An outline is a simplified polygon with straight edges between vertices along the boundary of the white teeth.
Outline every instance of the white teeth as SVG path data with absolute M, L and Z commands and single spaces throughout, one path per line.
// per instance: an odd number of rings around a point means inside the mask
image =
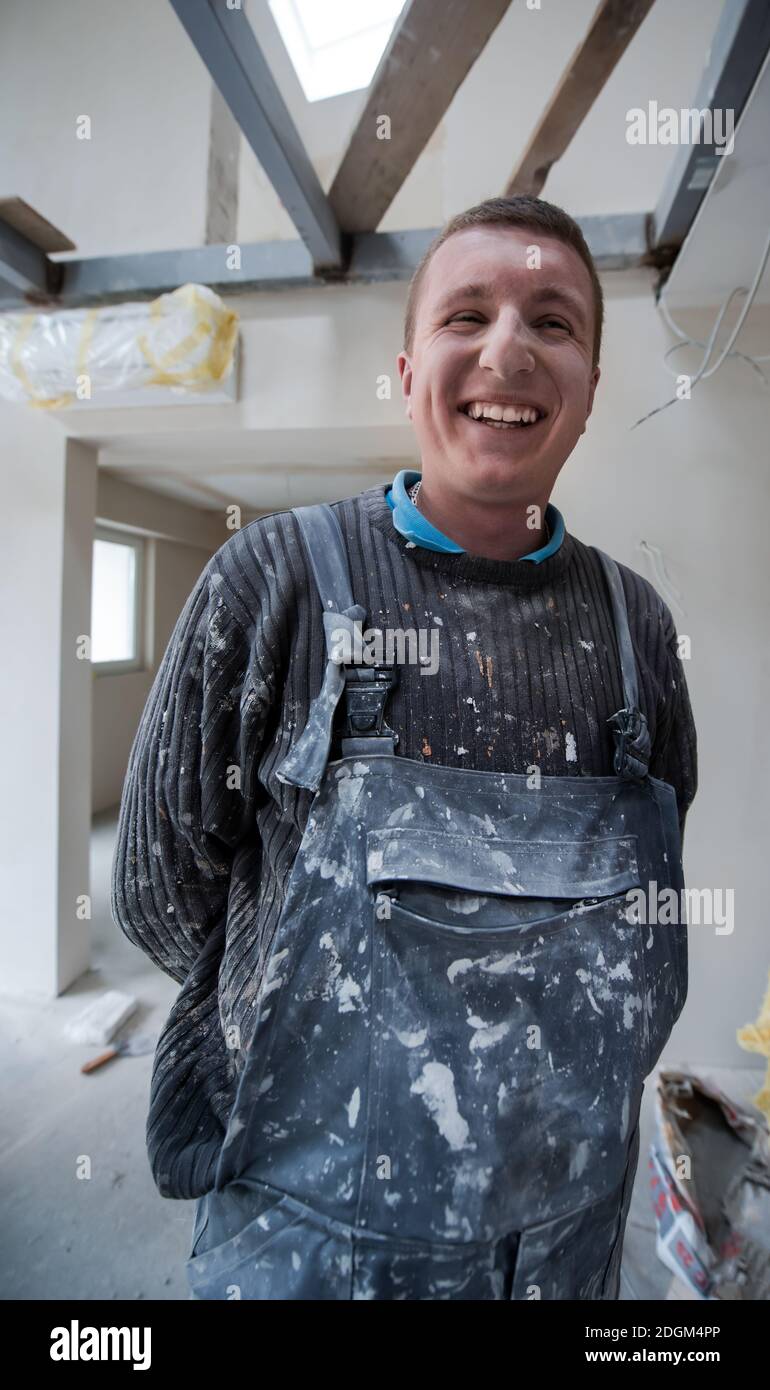
M 476 420 L 483 418 L 494 422 L 531 424 L 537 421 L 539 417 L 539 412 L 537 408 L 524 405 L 520 406 L 507 406 L 503 407 L 494 403 L 472 402 L 466 409 L 470 417 Z

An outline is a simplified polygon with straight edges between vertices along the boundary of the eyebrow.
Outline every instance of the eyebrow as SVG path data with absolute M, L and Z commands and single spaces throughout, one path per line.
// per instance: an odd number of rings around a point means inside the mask
M 537 287 L 529 298 L 533 304 L 558 303 L 574 314 L 583 326 L 587 326 L 586 312 L 580 299 L 565 287 L 557 283 L 547 283 Z M 469 300 L 488 299 L 494 297 L 494 286 L 485 282 L 472 282 L 447 294 L 441 301 L 438 307 L 438 313 L 446 312 L 451 305 L 459 300 Z

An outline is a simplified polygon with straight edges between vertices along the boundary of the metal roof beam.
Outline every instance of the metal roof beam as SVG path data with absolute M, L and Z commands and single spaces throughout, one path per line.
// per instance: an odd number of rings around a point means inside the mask
M 736 126 L 770 48 L 770 7 L 766 0 L 726 0 L 693 107 L 697 111 L 733 112 Z M 713 140 L 680 145 L 652 219 L 652 244 L 654 248 L 679 248 L 687 235 L 722 159 L 728 156 L 718 154 Z M 715 135 L 715 122 L 711 120 L 711 136 Z
M 169 0 L 184 27 L 308 249 L 316 266 L 342 267 L 344 257 L 343 243 L 339 225 L 243 9 L 229 7 L 220 0 Z
M 87 258 L 50 263 L 61 275 L 61 289 L 40 308 L 55 309 L 151 298 L 190 282 L 208 285 L 223 296 L 319 287 L 331 284 L 370 284 L 409 280 L 439 228 L 395 232 L 363 233 L 351 237 L 351 258 L 344 272 L 316 272 L 308 250 L 300 241 L 257 243 L 240 247 L 240 266 L 230 269 L 229 247 L 221 245 L 182 250 Z M 646 229 L 650 214 L 638 213 L 601 216 L 586 216 L 577 218 L 600 272 L 625 269 L 648 264 Z M 30 302 L 20 290 L 6 297 L 0 284 L 0 309 L 30 308 Z

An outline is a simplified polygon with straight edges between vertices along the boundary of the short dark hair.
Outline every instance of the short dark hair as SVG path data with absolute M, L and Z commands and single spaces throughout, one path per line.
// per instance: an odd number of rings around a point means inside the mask
M 601 348 L 604 313 L 604 298 L 596 267 L 580 226 L 568 213 L 556 205 L 529 195 L 514 196 L 488 199 L 456 215 L 449 220 L 425 252 L 411 279 L 407 299 L 404 328 L 404 351 L 412 353 L 420 292 L 427 267 L 438 248 L 453 235 L 468 228 L 502 225 L 531 229 L 556 238 L 573 247 L 587 268 L 592 284 L 595 320 L 592 368 L 598 364 Z

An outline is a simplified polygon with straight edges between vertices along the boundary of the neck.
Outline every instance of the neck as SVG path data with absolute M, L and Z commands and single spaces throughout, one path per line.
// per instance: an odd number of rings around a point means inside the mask
M 548 535 L 544 520 L 548 496 L 537 497 L 525 503 L 512 503 L 502 508 L 497 502 L 464 498 L 453 498 L 443 490 L 439 492 L 423 479 L 415 504 L 422 514 L 445 535 L 462 547 L 469 554 L 494 560 L 513 561 L 547 544 Z M 533 506 L 539 509 L 534 515 L 541 523 L 536 527 L 532 526 Z

